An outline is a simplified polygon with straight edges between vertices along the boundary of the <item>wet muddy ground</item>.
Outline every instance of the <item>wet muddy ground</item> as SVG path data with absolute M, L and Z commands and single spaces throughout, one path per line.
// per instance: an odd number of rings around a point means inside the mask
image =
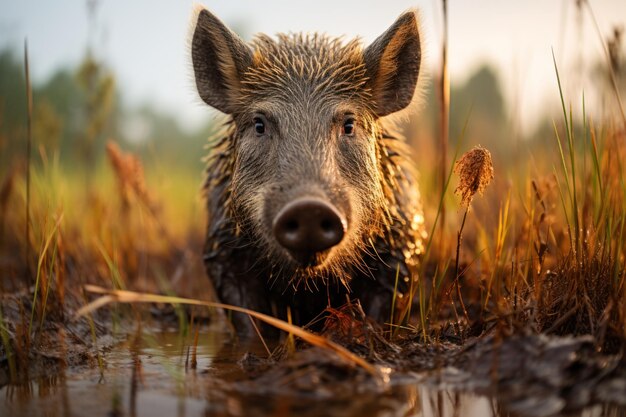
M 102 334 L 95 344 L 84 342 L 78 355 L 71 337 L 64 338 L 69 346 L 65 359 L 58 354 L 41 355 L 27 382 L 9 383 L 5 369 L 0 390 L 0 416 L 287 416 L 550 416 L 555 415 L 626 416 L 626 365 L 620 355 L 598 355 L 590 338 L 554 338 L 522 333 L 504 338 L 489 334 L 466 340 L 462 345 L 450 342 L 426 343 L 410 337 L 390 343 L 368 323 L 353 323 L 349 326 L 338 326 L 331 320 L 324 330 L 327 336 L 375 364 L 380 374 L 376 377 L 327 351 L 297 342 L 293 351 L 286 342 L 270 344 L 271 358 L 258 338 L 243 340 L 234 337 L 219 324 L 205 324 L 199 329 L 196 349 L 193 333 L 183 336 L 176 326 L 165 325 L 133 327 Z
M 265 356 L 265 350 L 260 343 L 253 341 L 233 343 L 230 336 L 216 329 L 205 329 L 197 347 L 197 369 L 191 369 L 186 361 L 185 347 L 178 332 L 146 333 L 137 351 L 133 351 L 134 334 L 105 353 L 106 367 L 101 373 L 99 367 L 67 368 L 55 375 L 37 378 L 27 383 L 4 386 L 1 390 L 0 415 L 7 416 L 186 416 L 277 416 L 285 415 L 318 416 L 397 416 L 420 415 L 454 415 L 454 410 L 461 407 L 471 415 L 482 416 L 496 415 L 496 404 L 487 397 L 467 393 L 459 394 L 449 391 L 439 391 L 420 382 L 416 374 L 394 375 L 389 384 L 381 385 L 362 372 L 351 368 L 328 354 L 311 348 L 280 364 L 274 364 L 271 371 L 261 371 L 251 358 Z M 295 364 L 321 359 L 319 371 L 327 373 L 327 387 L 322 381 L 314 382 L 320 373 L 308 372 L 305 365 L 299 372 L 290 368 Z M 271 380 L 280 373 L 280 380 Z M 284 376 L 291 372 L 292 379 Z

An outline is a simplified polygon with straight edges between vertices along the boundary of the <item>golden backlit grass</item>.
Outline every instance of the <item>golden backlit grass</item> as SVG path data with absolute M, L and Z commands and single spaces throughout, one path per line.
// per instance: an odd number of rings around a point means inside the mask
M 493 159 L 485 148 L 476 148 L 457 162 L 460 181 L 452 177 L 453 165 L 449 164 L 444 195 L 432 187 L 423 193 L 429 230 L 438 228 L 443 199 L 457 203 L 457 219 L 448 204 L 448 220 L 440 233 L 431 233 L 419 275 L 411 292 L 416 303 L 403 303 L 405 310 L 391 333 L 419 334 L 426 344 L 455 332 L 461 339 L 495 329 L 504 336 L 520 330 L 559 335 L 593 334 L 599 350 L 621 349 L 626 341 L 626 289 L 624 284 L 626 195 L 623 166 L 626 136 L 619 120 L 595 122 L 588 116 L 582 99 L 579 106 L 570 105 L 561 92 L 563 117 L 554 121 L 554 133 L 520 145 L 523 151 L 505 160 Z M 201 172 L 143 161 L 111 141 L 106 157 L 84 175 L 85 167 L 64 165 L 57 153 L 35 144 L 30 173 L 29 222 L 26 218 L 26 172 L 24 163 L 7 168 L 0 179 L 0 249 L 2 256 L 0 284 L 3 295 L 0 313 L 0 335 L 7 358 L 25 357 L 48 324 L 63 323 L 90 298 L 81 291 L 89 283 L 110 289 L 99 303 L 164 301 L 156 292 L 174 296 L 193 295 L 192 303 L 215 306 L 209 284 L 200 262 L 205 220 L 200 194 Z M 288 324 L 274 321 L 270 323 L 292 334 L 308 336 Z M 437 159 L 419 153 L 418 167 Z M 9 360 L 12 375 L 20 370 L 20 361 Z M 459 141 L 458 153 L 474 145 Z M 427 185 L 438 181 L 426 175 L 421 180 Z M 312 338 L 337 352 L 337 347 Z M 453 187 L 459 190 L 461 199 L 454 198 Z M 483 198 L 473 197 L 484 190 Z
M 0 304 L 3 320 L 1 324 L 2 348 L 9 360 L 11 379 L 24 375 L 33 350 L 39 349 L 54 329 L 65 327 L 67 321 L 84 302 L 83 287 L 89 283 L 116 289 L 135 289 L 212 298 L 211 287 L 204 275 L 200 260 L 200 250 L 205 221 L 200 200 L 201 174 L 180 169 L 169 173 L 157 172 L 150 167 L 144 171 L 142 161 L 110 144 L 110 156 L 98 164 L 87 178 L 80 167 L 64 165 L 56 152 L 49 155 L 43 147 L 33 157 L 30 179 L 29 218 L 28 236 L 25 235 L 26 213 L 26 179 L 24 165 L 17 164 L 5 172 L 1 181 L 0 252 L 2 256 L 0 266 Z M 181 326 L 188 320 L 181 317 Z

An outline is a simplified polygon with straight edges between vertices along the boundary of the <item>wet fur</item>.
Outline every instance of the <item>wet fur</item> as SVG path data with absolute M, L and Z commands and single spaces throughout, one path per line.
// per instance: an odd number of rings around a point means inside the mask
M 348 294 L 350 298 L 359 298 L 367 313 L 379 320 L 389 318 L 396 273 L 399 277 L 398 293 L 407 293 L 409 284 L 403 278 L 415 276 L 425 236 L 421 203 L 417 187 L 417 176 L 405 144 L 401 138 L 381 132 L 379 137 L 380 177 L 383 199 L 378 208 L 376 220 L 362 226 L 362 230 L 352 235 L 359 237 L 344 247 L 323 270 L 300 269 L 292 263 L 281 261 L 285 257 L 276 255 L 273 245 L 259 245 L 258 229 L 234 208 L 232 200 L 232 172 L 237 132 L 230 121 L 226 133 L 214 146 L 208 159 L 205 190 L 209 215 L 204 260 L 208 273 L 223 301 L 276 315 L 285 318 L 287 305 L 291 308 L 295 322 L 306 324 L 328 305 L 338 306 L 344 303 Z M 237 328 L 249 327 L 248 318 L 235 316 Z
M 395 32 L 416 30 L 405 21 L 412 16 L 405 14 L 374 44 L 365 50 L 358 41 L 345 42 L 317 34 L 278 35 L 276 40 L 261 34 L 250 44 L 251 56 L 238 63 L 212 54 L 221 71 L 230 74 L 222 79 L 196 70 L 198 89 L 212 89 L 201 96 L 206 102 L 230 114 L 225 130 L 213 147 L 207 161 L 205 189 L 209 219 L 203 261 L 222 301 L 285 317 L 289 307 L 296 321 L 303 325 L 329 305 L 337 306 L 346 302 L 346 296 L 360 299 L 367 313 L 380 320 L 388 318 L 397 274 L 400 294 L 407 291 L 409 277 L 413 277 L 424 239 L 423 216 L 417 185 L 417 176 L 404 141 L 387 126 L 385 116 L 402 108 L 411 102 L 413 91 L 402 91 L 403 83 L 415 87 L 418 70 L 408 72 L 404 80 L 392 77 L 398 66 L 419 65 L 419 60 L 402 61 L 410 42 L 394 46 Z M 332 202 L 348 219 L 349 228 L 342 242 L 332 249 L 320 267 L 300 267 L 276 241 L 271 234 L 271 222 L 277 210 L 288 201 L 304 194 L 320 196 Z M 210 42 L 244 56 L 246 46 L 224 34 L 226 44 L 219 39 L 226 29 L 209 27 L 220 23 L 204 19 Z M 339 117 L 345 109 L 358 115 L 358 134 L 349 141 L 343 140 L 336 131 Z M 275 128 L 274 136 L 255 138 L 250 135 L 250 119 L 260 111 L 277 119 L 267 123 Z M 239 329 L 250 326 L 247 317 L 234 316 Z M 395 96 L 390 95 L 394 89 L 401 89 Z M 228 94 L 212 94 L 220 89 Z

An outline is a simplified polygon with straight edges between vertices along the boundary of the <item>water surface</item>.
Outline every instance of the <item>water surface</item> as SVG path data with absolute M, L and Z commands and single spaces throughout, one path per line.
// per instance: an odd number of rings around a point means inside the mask
M 398 416 L 471 416 L 481 417 L 518 415 L 509 410 L 495 398 L 467 393 L 436 389 L 419 382 L 423 378 L 409 374 L 392 379 L 392 383 L 386 388 L 354 390 L 352 395 L 315 394 L 260 394 L 242 388 L 236 383 L 246 376 L 237 362 L 246 351 L 267 357 L 266 349 L 257 341 L 236 342 L 228 335 L 220 331 L 208 329 L 199 333 L 194 368 L 193 341 L 193 336 L 183 337 L 176 331 L 156 332 L 144 332 L 139 339 L 132 335 L 103 355 L 105 366 L 76 369 L 66 369 L 55 375 L 37 379 L 23 385 L 9 385 L 0 389 L 0 416 L 73 416 L 106 417 L 129 416 L 133 417 L 251 416 L 300 416 L 304 417 L 329 416 L 387 417 Z M 598 406 L 582 411 L 581 416 L 626 415 L 626 411 L 602 406 Z M 525 415 L 550 415 L 550 409 L 544 405 L 534 409 L 531 398 Z

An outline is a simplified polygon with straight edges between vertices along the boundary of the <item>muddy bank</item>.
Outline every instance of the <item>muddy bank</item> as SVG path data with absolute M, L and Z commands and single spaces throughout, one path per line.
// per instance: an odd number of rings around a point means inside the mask
M 1 296 L 0 305 L 4 321 L 3 338 L 7 338 L 0 344 L 0 388 L 9 384 L 17 385 L 44 378 L 55 378 L 67 368 L 78 370 L 98 367 L 105 353 L 118 344 L 126 336 L 121 332 L 114 332 L 110 312 L 99 312 L 86 320 L 74 321 L 63 309 L 55 309 L 40 324 L 36 317 L 31 319 L 32 295 L 26 292 Z M 68 302 L 78 307 L 80 302 L 73 298 Z
M 493 399 L 503 410 L 526 416 L 547 416 L 577 413 L 597 407 L 607 407 L 626 412 L 626 362 L 622 353 L 610 355 L 599 353 L 592 337 L 557 337 L 521 331 L 503 338 L 495 330 L 467 340 L 463 344 L 442 340 L 428 343 L 409 335 L 392 342 L 386 340 L 377 326 L 370 322 L 353 323 L 348 327 L 338 326 L 336 321 L 331 320 L 324 330 L 325 335 L 376 364 L 382 378 L 373 377 L 362 369 L 350 365 L 322 349 L 309 347 L 290 353 L 283 347 L 279 348 L 274 358 L 266 359 L 248 353 L 238 362 L 247 375 L 235 383 L 232 389 L 251 394 L 278 395 L 308 398 L 312 397 L 327 399 L 360 396 L 375 393 L 383 394 L 398 387 L 414 384 L 435 392 L 452 392 L 461 395 L 473 394 Z
M 28 371 L 12 381 L 5 351 L 0 362 L 0 383 L 4 410 L 10 415 L 42 415 L 51 410 L 53 415 L 157 415 L 198 415 L 237 416 L 258 415 L 345 416 L 465 415 L 488 416 L 621 415 L 626 412 L 626 363 L 622 354 L 606 355 L 598 352 L 591 337 L 551 337 L 523 331 L 503 337 L 494 330 L 463 341 L 451 334 L 441 334 L 439 340 L 426 342 L 412 333 L 401 334 L 391 341 L 381 327 L 349 309 L 332 311 L 321 334 L 375 365 L 378 372 L 376 376 L 324 349 L 309 346 L 298 340 L 266 341 L 270 355 L 258 338 L 239 339 L 209 316 L 195 316 L 198 339 L 194 341 L 194 332 L 181 332 L 177 311 L 169 307 L 150 308 L 141 325 L 129 320 L 118 322 L 113 332 L 111 311 L 100 313 L 94 319 L 95 343 L 87 321 L 61 321 L 50 325 L 36 340 L 39 346 L 31 349 Z
M 589 336 L 575 337 L 551 337 L 529 333 L 510 336 L 504 339 L 492 335 L 472 340 L 450 358 L 448 366 L 431 379 L 441 386 L 452 386 L 456 389 L 467 390 L 490 395 L 496 395 L 512 409 L 531 415 L 550 415 L 554 413 L 574 411 L 594 404 L 605 403 L 626 406 L 626 363 L 622 354 L 606 355 L 597 352 L 593 339 Z

